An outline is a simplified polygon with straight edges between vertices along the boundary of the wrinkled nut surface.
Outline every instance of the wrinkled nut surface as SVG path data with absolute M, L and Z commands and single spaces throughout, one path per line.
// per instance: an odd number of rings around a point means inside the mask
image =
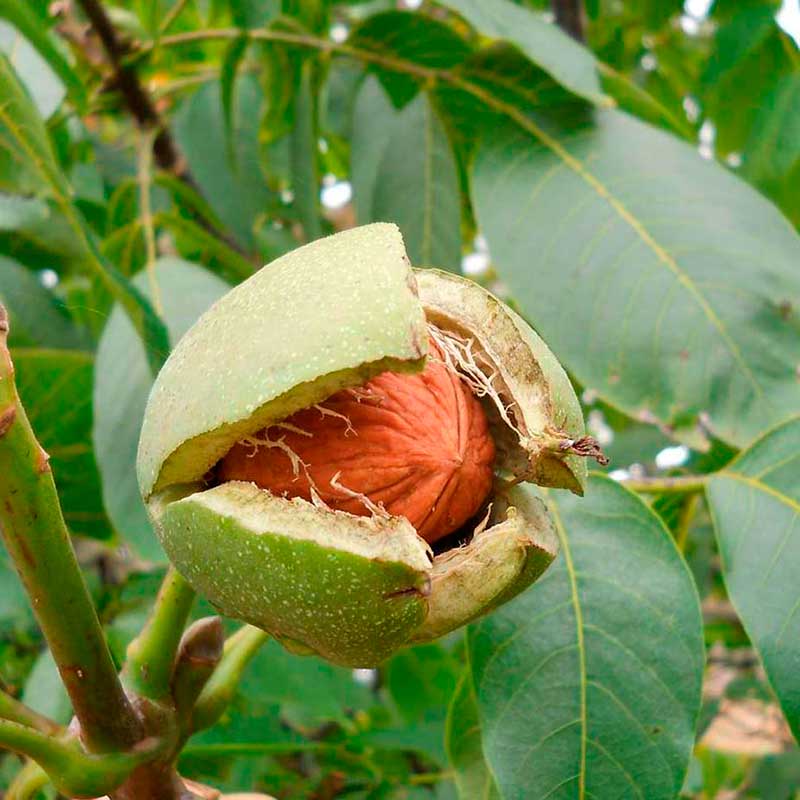
M 558 540 L 543 503 L 525 483 L 562 487 L 582 494 L 586 474 L 585 455 L 599 455 L 584 432 L 580 408 L 566 374 L 543 342 L 514 312 L 475 283 L 437 270 L 411 271 L 397 227 L 380 223 L 333 235 L 285 255 L 227 294 L 197 322 L 173 352 L 156 380 L 146 411 L 137 464 L 141 489 L 167 554 L 189 582 L 223 612 L 262 627 L 294 651 L 317 653 L 344 666 L 374 666 L 404 644 L 439 637 L 509 600 L 533 582 L 555 558 Z
M 416 376 L 385 372 L 362 386 L 341 391 L 316 406 L 301 411 L 238 444 L 222 459 L 216 475 L 220 481 L 240 480 L 252 482 L 278 496 L 321 501 L 330 508 L 361 516 L 382 512 L 407 518 L 420 536 L 431 544 L 461 527 L 480 510 L 492 487 L 495 448 L 482 406 L 454 370 L 448 368 L 436 343 L 431 343 L 426 368 Z

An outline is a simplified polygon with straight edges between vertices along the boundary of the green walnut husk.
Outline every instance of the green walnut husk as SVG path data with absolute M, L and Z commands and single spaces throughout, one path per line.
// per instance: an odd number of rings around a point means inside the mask
M 557 538 L 543 503 L 524 482 L 567 488 L 582 495 L 586 474 L 585 460 L 573 451 L 585 433 L 580 407 L 565 373 L 547 347 L 520 317 L 473 281 L 435 270 L 411 270 L 397 226 L 378 222 L 319 240 L 279 258 L 230 292 L 201 317 L 175 349 L 156 380 L 146 409 L 137 464 L 140 488 L 167 555 L 192 586 L 225 614 L 258 625 L 295 650 L 316 653 L 336 663 L 356 667 L 374 666 L 405 644 L 438 638 L 506 602 L 537 579 L 557 555 Z M 382 371 L 413 372 L 424 369 L 430 324 L 469 343 L 475 362 L 491 380 L 492 393 L 482 399 L 496 445 L 498 480 L 488 516 L 464 535 L 468 544 L 435 554 L 404 517 L 359 517 L 298 499 L 286 499 L 239 480 L 210 486 L 208 472 L 238 441 L 348 387 L 359 386 Z

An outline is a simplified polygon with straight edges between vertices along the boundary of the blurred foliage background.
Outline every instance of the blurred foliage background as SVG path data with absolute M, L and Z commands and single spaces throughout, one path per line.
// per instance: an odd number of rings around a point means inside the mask
M 464 271 L 516 304 L 553 347 L 580 386 L 590 428 L 609 452 L 613 479 L 720 470 L 753 440 L 800 408 L 786 364 L 797 364 L 800 197 L 800 10 L 796 0 L 584 0 L 586 4 L 465 0 L 451 2 L 278 0 L 0 0 L 0 49 L 6 58 L 0 101 L 0 297 L 9 309 L 21 395 L 52 462 L 67 520 L 117 658 L 141 625 L 163 574 L 164 559 L 139 500 L 133 469 L 139 426 L 153 371 L 168 346 L 151 313 L 164 320 L 172 344 L 226 288 L 298 244 L 363 221 L 394 220 L 403 229 L 412 263 Z M 256 659 L 224 724 L 191 740 L 180 766 L 185 775 L 228 789 L 259 788 L 283 798 L 438 798 L 500 796 L 483 777 L 465 773 L 475 704 L 462 680 L 468 642 L 461 636 L 404 651 L 378 671 L 348 671 L 287 653 L 272 642 Z M 650 498 L 687 561 L 700 595 L 707 655 L 702 706 L 689 770 L 669 767 L 685 798 L 787 798 L 800 797 L 800 753 L 751 642 L 726 592 L 715 525 L 703 494 Z M 596 202 L 569 181 L 582 171 L 613 191 L 669 244 L 667 258 L 693 253 L 686 272 L 707 280 L 720 331 L 738 346 L 739 358 L 729 364 L 714 337 L 693 328 L 681 297 L 653 330 L 654 308 L 638 282 L 649 260 L 601 217 Z M 0 681 L 37 709 L 66 721 L 69 706 L 12 568 L 0 555 Z M 618 249 L 581 288 L 564 278 L 565 265 L 591 260 L 610 241 Z M 676 377 L 673 366 L 703 352 L 699 373 Z M 645 783 L 609 796 L 662 797 Z M 6 755 L 0 763 L 0 785 L 7 784 L 19 761 Z M 799 665 L 798 641 L 787 644 L 782 669 Z M 730 175 L 745 181 L 780 210 L 776 212 Z M 573 34 L 571 40 L 553 25 L 554 12 Z M 797 543 L 785 556 L 797 574 Z M 688 327 L 697 351 L 679 342 Z M 751 399 L 751 384 L 770 401 Z

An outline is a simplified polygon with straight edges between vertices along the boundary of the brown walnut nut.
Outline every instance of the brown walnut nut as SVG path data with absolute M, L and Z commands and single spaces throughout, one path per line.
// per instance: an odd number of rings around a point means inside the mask
M 276 495 L 322 502 L 330 508 L 358 515 L 369 515 L 377 510 L 406 518 L 426 541 L 432 544 L 461 527 L 481 509 L 492 487 L 495 449 L 485 412 L 468 387 L 445 362 L 436 342 L 429 342 L 429 359 L 423 372 L 414 375 L 385 372 L 360 387 L 345 389 L 311 408 L 305 409 L 237 444 L 221 462 L 216 475 L 220 481 L 250 481 Z

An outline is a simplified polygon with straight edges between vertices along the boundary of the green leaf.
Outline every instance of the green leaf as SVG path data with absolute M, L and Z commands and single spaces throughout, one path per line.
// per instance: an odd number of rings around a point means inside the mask
M 0 6 L 0 16 L 6 19 L 14 25 L 38 52 L 41 57 L 69 90 L 72 98 L 79 108 L 84 108 L 86 101 L 86 87 L 67 60 L 62 51 L 59 40 L 54 38 L 29 6 L 27 0 L 5 0 Z
M 273 640 L 260 649 L 247 670 L 239 687 L 244 709 L 257 710 L 277 704 L 284 719 L 295 729 L 310 732 L 329 722 L 345 723 L 354 710 L 367 708 L 375 703 L 370 690 L 354 681 L 352 670 L 335 666 L 317 657 L 295 655 Z M 267 673 L 270 677 L 269 682 L 263 679 Z
M 164 561 L 164 555 L 152 530 L 140 496 L 135 474 L 135 463 L 140 428 L 152 380 L 142 348 L 130 323 L 119 308 L 115 308 L 105 328 L 97 350 L 94 387 L 94 447 L 102 479 L 105 507 L 118 532 L 140 557 L 154 561 Z M 155 268 L 171 342 L 177 342 L 199 315 L 228 289 L 227 284 L 197 265 L 174 258 L 161 258 Z M 140 272 L 132 282 L 144 292 L 148 291 L 148 277 Z
M 224 224 L 218 217 L 212 208 L 202 195 L 184 181 L 168 173 L 160 172 L 154 176 L 154 184 L 169 192 L 177 206 L 182 210 L 194 215 L 198 215 L 219 230 L 224 230 Z
M 286 44 L 276 41 L 263 41 L 258 49 L 261 65 L 260 75 L 264 105 L 262 117 L 260 121 L 259 136 L 262 144 L 268 146 L 283 142 L 292 129 L 294 108 L 294 94 L 299 83 L 300 72 L 303 61 L 308 57 L 308 53 L 290 49 Z M 280 19 L 271 27 L 281 31 L 285 30 L 285 21 Z M 275 173 L 274 165 L 270 164 L 271 175 Z
M 11 231 L 40 224 L 47 219 L 49 211 L 46 203 L 38 198 L 31 198 L 14 195 L 0 194 L 0 230 Z
M 4 638 L 9 634 L 10 630 L 30 629 L 35 626 L 35 622 L 27 595 L 7 551 L 3 547 L 0 551 L 0 629 Z
M 266 176 L 261 170 L 258 145 L 259 115 L 262 97 L 257 81 L 253 76 L 243 75 L 236 83 L 233 105 L 235 109 L 232 139 L 235 143 L 235 165 L 229 161 L 219 84 L 210 82 L 185 101 L 176 114 L 174 129 L 177 142 L 189 165 L 190 170 L 208 203 L 240 243 L 249 250 L 253 248 L 253 231 L 256 218 L 267 210 L 275 197 L 268 187 Z
M 0 20 L 0 51 L 5 53 L 23 82 L 40 114 L 45 118 L 49 118 L 59 107 L 66 93 L 63 83 L 33 46 L 19 32 L 15 26 Z
M 800 737 L 800 677 L 797 666 L 800 655 L 800 594 L 797 577 L 797 567 L 800 559 L 800 418 L 795 418 L 763 436 L 709 481 L 707 496 L 717 536 L 726 588 L 749 636 L 761 657 L 767 674 L 796 737 Z
M 66 523 L 73 533 L 100 539 L 110 539 L 112 531 L 102 505 L 100 480 L 92 448 L 92 415 L 91 392 L 93 373 L 93 356 L 88 352 L 24 348 L 13 350 L 19 393 L 39 442 L 49 455 Z
M 281 0 L 281 7 L 283 15 L 296 19 L 306 31 L 318 34 L 327 33 L 330 26 L 330 0 Z
M 67 724 L 72 716 L 70 701 L 52 656 L 49 650 L 44 650 L 38 658 L 29 676 L 21 700 L 38 712 L 49 717 L 58 723 Z
M 800 239 L 774 207 L 724 168 L 700 158 L 690 146 L 616 111 L 599 111 L 579 121 L 563 121 L 559 127 L 543 117 L 517 120 L 528 129 L 496 126 L 484 140 L 476 159 L 473 189 L 478 224 L 488 240 L 494 262 L 529 319 L 580 382 L 631 416 L 671 424 L 704 414 L 715 436 L 739 446 L 797 409 L 797 365 L 800 361 L 797 311 L 800 298 Z
M 350 713 L 356 709 L 365 709 L 374 704 L 370 691 L 353 680 L 352 671 L 332 665 L 315 657 L 292 655 L 275 641 L 271 641 L 259 651 L 248 667 L 239 686 L 237 697 L 220 724 L 193 737 L 186 750 L 187 754 L 215 757 L 239 753 L 255 755 L 272 751 L 285 752 L 303 748 L 297 732 L 311 735 L 329 721 L 348 725 Z
M 618 26 L 626 22 L 632 26 L 634 22 L 638 24 L 644 24 L 647 30 L 655 30 L 659 28 L 671 17 L 683 11 L 683 3 L 679 0 L 637 0 L 624 4 L 609 3 L 602 0 L 586 0 L 585 7 L 590 18 L 594 21 L 611 25 Z M 619 16 L 614 16 L 615 11 Z
M 455 781 L 461 800 L 473 800 L 477 798 L 484 800 L 503 800 L 483 754 L 481 737 L 482 735 L 477 703 L 471 675 L 466 674 L 462 678 L 452 699 L 447 720 L 446 747 L 449 759 L 455 773 Z
M 800 785 L 800 749 L 795 747 L 787 752 L 769 756 L 763 759 L 756 769 L 752 781 L 753 790 L 761 800 L 791 800 L 795 796 Z
M 228 159 L 231 164 L 235 165 L 236 150 L 233 136 L 234 104 L 234 93 L 236 80 L 239 68 L 248 48 L 248 38 L 243 35 L 230 42 L 223 57 L 220 72 L 220 89 L 225 133 L 228 152 Z
M 32 269 L 51 269 L 61 273 L 76 273 L 84 270 L 84 248 L 76 239 L 67 221 L 52 201 L 48 202 L 42 198 L 0 193 L 0 248 L 5 254 Z
M 462 666 L 452 653 L 440 644 L 432 643 L 404 649 L 393 657 L 386 666 L 386 684 L 399 712 L 410 725 L 431 715 L 437 716 L 446 709 L 460 679 Z
M 166 330 L 151 306 L 115 269 L 104 263 L 96 248 L 85 222 L 70 200 L 70 187 L 57 162 L 43 122 L 5 56 L 0 54 L 0 97 L 4 98 L 0 106 L 0 189 L 52 198 L 68 224 L 86 268 L 102 282 L 105 288 L 125 309 L 146 346 L 148 362 L 151 369 L 158 369 L 167 350 Z
M 316 65 L 310 61 L 303 65 L 300 81 L 300 85 L 295 98 L 294 125 L 291 135 L 292 184 L 294 193 L 294 204 L 302 224 L 306 240 L 310 241 L 320 238 L 322 234 L 319 197 L 320 185 L 318 160 L 317 101 L 314 90 L 313 72 Z
M 263 27 L 280 14 L 281 6 L 280 0 L 229 0 L 232 16 L 237 26 L 248 28 Z
M 200 758 L 204 761 L 212 759 L 227 758 L 237 755 L 253 756 L 275 754 L 289 754 L 303 751 L 305 742 L 299 735 L 289 730 L 281 723 L 279 706 L 275 705 L 256 708 L 251 708 L 246 698 L 241 698 L 230 707 L 221 721 L 213 727 L 193 736 L 181 753 L 182 758 Z
M 347 46 L 378 55 L 375 62 L 370 64 L 370 68 L 378 77 L 397 108 L 403 107 L 417 94 L 423 81 L 420 76 L 382 66 L 382 59 L 391 58 L 409 62 L 414 66 L 435 70 L 452 70 L 472 53 L 471 47 L 451 26 L 423 14 L 405 11 L 388 11 L 368 16 L 353 32 L 347 42 Z
M 445 647 L 435 642 L 402 650 L 384 666 L 385 684 L 397 709 L 398 723 L 390 728 L 374 731 L 367 739 L 368 743 L 378 746 L 412 749 L 419 753 L 423 753 L 443 767 L 447 761 L 445 749 L 445 726 L 449 704 L 463 671 L 462 663 Z
M 561 542 L 561 555 L 543 578 L 521 596 L 469 631 L 469 653 L 483 735 L 483 751 L 503 797 L 510 799 L 637 797 L 649 800 L 672 800 L 680 791 L 694 739 L 694 727 L 699 707 L 704 654 L 699 603 L 691 576 L 663 524 L 640 499 L 606 477 L 592 476 L 584 499 L 550 491 L 548 498 Z
M 800 183 L 800 72 L 796 72 L 781 79 L 770 94 L 763 98 L 755 118 L 750 136 L 744 150 L 742 171 L 745 176 L 775 201 L 794 223 L 800 229 L 800 193 L 796 190 Z
M 633 115 L 646 122 L 665 129 L 690 140 L 694 139 L 694 131 L 682 116 L 676 116 L 653 94 L 639 86 L 633 79 L 602 64 L 598 66 L 602 76 L 602 86 L 616 102 L 619 108 Z
M 5 55 L 0 53 L 0 95 L 3 99 L 0 109 L 0 190 L 28 195 L 50 195 L 66 198 L 69 192 L 69 187 L 57 164 L 42 120 Z
M 352 136 L 353 107 L 364 76 L 364 70 L 361 64 L 354 60 L 337 60 L 331 61 L 322 90 L 320 105 L 321 127 L 325 134 L 333 138 L 348 142 Z
M 219 273 L 225 278 L 237 283 L 251 276 L 255 269 L 254 264 L 240 254 L 237 250 L 190 219 L 174 212 L 160 212 L 154 216 L 156 222 L 173 232 L 180 252 L 193 260 L 206 265 L 208 269 Z
M 711 56 L 698 88 L 705 116 L 716 125 L 715 148 L 723 154 L 741 150 L 748 138 L 756 117 L 781 77 L 796 71 L 800 56 L 795 42 L 777 26 L 774 8 L 761 5 L 744 8 L 728 22 L 720 26 L 716 33 Z
M 558 82 L 577 95 L 598 105 L 607 106 L 614 103 L 603 92 L 597 70 L 597 63 L 592 52 L 575 41 L 555 25 L 544 20 L 542 16 L 506 0 L 442 0 L 442 4 L 459 13 L 482 35 L 492 39 L 504 40 L 514 45 L 535 64 L 542 68 Z
M 13 260 L 0 255 L 0 301 L 7 309 L 10 319 L 10 344 L 15 347 L 24 346 L 40 346 L 56 348 L 79 348 L 88 346 L 87 337 L 72 323 L 64 306 L 37 278 L 35 273 Z M 0 197 L 0 217 L 2 217 L 2 202 L 4 198 Z
M 352 179 L 358 224 L 376 221 L 393 221 L 401 228 L 411 262 L 417 266 L 433 266 L 457 270 L 461 253 L 460 228 L 460 199 L 457 170 L 446 132 L 427 94 L 422 92 L 401 111 L 395 111 L 376 78 L 370 77 L 365 80 L 356 102 L 352 148 Z

